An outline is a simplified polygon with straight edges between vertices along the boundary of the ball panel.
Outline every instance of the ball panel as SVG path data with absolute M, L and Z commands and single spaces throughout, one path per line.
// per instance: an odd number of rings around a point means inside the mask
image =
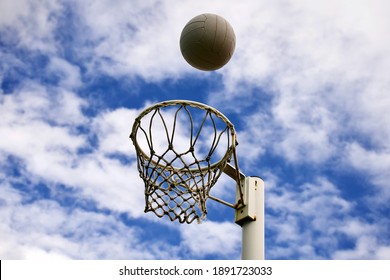
M 195 43 L 199 43 L 202 39 L 203 38 L 205 33 L 205 29 L 203 27 L 199 27 L 201 28 L 194 29 L 182 35 L 180 42 L 180 47 L 182 51 L 186 49 Z
M 195 21 L 190 23 L 185 26 L 182 32 L 182 35 L 186 36 L 188 33 L 195 29 L 200 28 L 204 28 L 205 26 L 205 21 Z
M 223 46 L 225 42 L 227 35 L 227 21 L 222 18 L 217 16 L 216 21 L 216 27 L 214 43 L 213 50 L 217 51 L 221 49 Z
M 216 70 L 220 68 L 220 65 L 215 65 L 212 60 L 211 62 L 204 59 L 205 55 L 199 55 L 200 53 L 199 51 L 195 51 L 192 49 L 190 49 L 183 53 L 184 57 L 189 64 L 195 68 L 199 69 L 200 70 L 209 71 Z
M 220 49 L 220 50 L 219 54 L 223 57 L 228 57 L 228 60 L 230 60 L 235 48 L 235 38 L 231 36 L 229 32 L 227 32 L 227 37 L 226 35 L 225 41 L 223 45 Z
M 205 22 L 207 18 L 207 14 L 202 14 L 197 16 L 196 16 L 189 21 L 186 25 L 186 26 L 194 22 Z
M 211 49 L 207 48 L 202 44 L 198 42 L 193 42 L 188 44 L 187 48 L 183 48 L 182 51 L 184 58 L 193 66 L 198 69 L 202 67 L 202 70 L 207 70 L 203 64 L 212 65 L 212 69 L 209 70 L 215 70 L 222 67 L 224 65 L 230 60 L 231 56 L 229 52 L 232 48 L 233 42 L 226 43 L 224 49 L 219 53 L 215 52 Z M 198 62 L 200 65 L 199 67 L 195 66 Z
M 217 16 L 215 15 L 210 14 L 206 14 L 207 20 L 206 18 L 205 25 L 205 34 L 201 42 L 203 43 L 204 47 L 211 50 L 213 49 L 216 35 L 217 27 Z

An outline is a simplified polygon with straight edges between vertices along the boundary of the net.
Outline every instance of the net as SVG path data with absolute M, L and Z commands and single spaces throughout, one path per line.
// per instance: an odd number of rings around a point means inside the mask
M 168 216 L 171 221 L 177 220 L 181 223 L 191 223 L 195 220 L 199 222 L 207 215 L 206 201 L 210 196 L 210 191 L 216 182 L 235 152 L 236 142 L 236 135 L 233 124 L 221 113 L 212 107 L 197 102 L 182 100 L 174 100 L 158 103 L 144 110 L 135 120 L 130 137 L 136 149 L 139 174 L 145 185 L 145 212 L 153 212 L 159 217 Z

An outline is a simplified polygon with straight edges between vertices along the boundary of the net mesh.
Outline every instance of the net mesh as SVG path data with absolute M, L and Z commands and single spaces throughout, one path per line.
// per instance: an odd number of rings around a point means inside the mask
M 234 127 L 227 118 L 214 108 L 197 102 L 178 100 L 159 103 L 143 111 L 135 121 L 130 137 L 137 151 L 138 167 L 139 173 L 145 184 L 145 212 L 153 211 L 158 217 L 168 216 L 172 221 L 177 220 L 181 223 L 191 223 L 195 220 L 199 222 L 207 215 L 206 201 L 211 189 L 221 174 L 225 166 L 232 156 L 236 143 Z

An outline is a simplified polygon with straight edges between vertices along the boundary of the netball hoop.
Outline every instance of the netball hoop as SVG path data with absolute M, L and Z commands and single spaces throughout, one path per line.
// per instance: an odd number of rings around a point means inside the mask
M 261 179 L 256 177 L 246 177 L 239 169 L 236 152 L 237 141 L 234 126 L 224 115 L 214 108 L 198 102 L 183 100 L 172 100 L 156 104 L 146 109 L 135 119 L 130 136 L 136 150 L 139 174 L 145 185 L 145 212 L 153 212 L 159 217 L 168 216 L 171 221 L 177 220 L 181 223 L 191 223 L 195 220 L 199 222 L 207 216 L 206 202 L 208 198 L 212 199 L 235 209 L 235 222 L 243 227 L 243 236 L 242 255 L 243 259 L 264 259 L 264 217 L 263 184 Z M 230 203 L 210 195 L 210 191 L 223 172 L 236 181 L 236 203 Z

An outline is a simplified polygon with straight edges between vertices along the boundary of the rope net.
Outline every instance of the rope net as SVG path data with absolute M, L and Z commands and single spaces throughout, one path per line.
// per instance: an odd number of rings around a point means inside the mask
M 207 215 L 206 201 L 209 196 L 210 190 L 214 185 L 223 171 L 227 163 L 232 157 L 236 144 L 234 127 L 227 118 L 214 108 L 197 102 L 178 100 L 159 103 L 146 109 L 136 119 L 130 136 L 136 149 L 137 155 L 137 161 L 139 173 L 145 184 L 145 212 L 153 212 L 159 217 L 168 216 L 171 221 L 177 220 L 181 223 L 191 223 L 195 220 L 199 222 Z

